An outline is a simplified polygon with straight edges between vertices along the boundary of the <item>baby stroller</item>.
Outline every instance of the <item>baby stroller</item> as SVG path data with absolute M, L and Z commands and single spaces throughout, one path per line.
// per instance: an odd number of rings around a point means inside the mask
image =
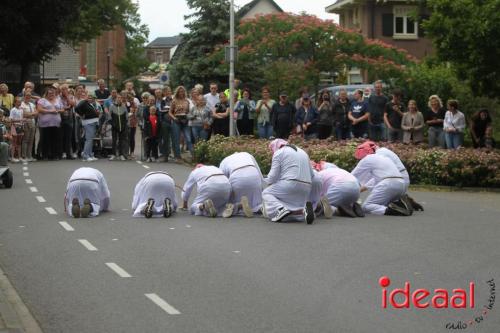
M 112 154 L 112 128 L 111 121 L 110 117 L 106 114 L 102 114 L 99 120 L 99 126 L 97 131 L 96 136 L 93 141 L 93 146 L 94 154 L 102 158 L 105 158 Z

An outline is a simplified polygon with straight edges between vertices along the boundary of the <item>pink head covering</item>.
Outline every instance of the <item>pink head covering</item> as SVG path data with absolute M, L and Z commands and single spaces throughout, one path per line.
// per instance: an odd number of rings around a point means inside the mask
M 272 141 L 271 141 L 268 147 L 272 152 L 273 154 L 279 149 L 284 146 L 288 144 L 288 142 L 282 139 L 276 139 Z
M 310 160 L 310 164 L 312 168 L 313 169 L 319 171 L 320 171 L 319 166 L 319 164 L 312 160 Z
M 378 147 L 373 141 L 367 141 L 357 146 L 354 156 L 355 156 L 356 159 L 360 160 L 370 154 L 374 154 Z
M 204 166 L 205 165 L 201 163 L 197 163 L 199 164 L 196 164 L 195 169 L 199 168 Z

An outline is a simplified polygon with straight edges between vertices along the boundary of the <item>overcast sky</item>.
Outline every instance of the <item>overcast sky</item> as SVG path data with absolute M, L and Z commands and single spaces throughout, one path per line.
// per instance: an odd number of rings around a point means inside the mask
M 138 0 L 142 22 L 148 25 L 150 30 L 149 40 L 151 41 L 158 37 L 162 37 L 173 36 L 186 31 L 185 26 L 184 15 L 191 13 L 185 0 Z M 324 12 L 326 7 L 332 4 L 337 0 L 274 0 L 286 12 L 298 13 L 304 11 L 324 19 L 335 19 L 335 15 Z M 235 0 L 235 6 L 240 7 L 251 1 L 249 0 Z

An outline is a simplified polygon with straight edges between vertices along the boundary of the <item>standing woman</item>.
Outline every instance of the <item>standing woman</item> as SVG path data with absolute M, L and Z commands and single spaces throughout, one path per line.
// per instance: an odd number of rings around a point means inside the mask
M 271 122 L 272 116 L 272 108 L 276 101 L 270 98 L 270 92 L 268 87 L 264 87 L 262 90 L 262 99 L 258 101 L 256 105 L 257 123 L 257 127 L 259 138 L 263 138 L 268 139 L 273 135 L 273 127 Z
M 331 102 L 331 96 L 329 91 L 325 89 L 319 96 L 318 101 L 318 111 L 319 115 L 318 124 L 318 139 L 322 140 L 327 138 L 331 136 L 333 125 L 334 119 L 333 112 L 333 108 Z
M 428 100 L 428 109 L 425 115 L 425 123 L 429 126 L 428 131 L 428 143 L 430 148 L 438 146 L 445 149 L 445 144 L 443 128 L 443 122 L 445 117 L 446 111 L 441 100 L 438 95 L 431 95 Z
M 255 101 L 251 99 L 251 94 L 249 89 L 245 88 L 242 93 L 242 97 L 235 105 L 235 110 L 237 122 L 237 127 L 240 135 L 253 135 L 255 114 L 256 106 Z
M 37 161 L 33 158 L 32 153 L 35 136 L 35 120 L 37 113 L 35 105 L 31 102 L 32 96 L 31 90 L 24 92 L 23 100 L 21 104 L 21 109 L 23 110 L 24 124 L 24 134 L 22 144 L 21 152 L 22 158 L 30 162 Z
M 61 94 L 61 100 L 64 110 L 64 111 L 61 115 L 61 130 L 62 138 L 61 142 L 62 148 L 62 159 L 73 159 L 71 152 L 74 116 L 75 98 L 70 94 L 69 90 L 69 86 L 67 84 L 63 84 L 60 86 Z
M 60 114 L 64 111 L 61 101 L 57 98 L 55 89 L 52 87 L 48 87 L 43 97 L 38 101 L 37 108 L 40 132 L 40 146 L 42 155 L 42 159 L 46 160 L 48 159 L 52 160 L 57 158 L 58 136 L 58 131 L 60 126 L 61 120 Z
M 7 84 L 3 83 L 1 84 L 0 85 L 0 106 L 2 106 L 10 111 L 13 108 L 14 104 L 14 96 L 8 92 L 8 88 Z
M 348 98 L 347 91 L 343 89 L 339 93 L 339 98 L 336 102 L 334 106 L 334 120 L 336 137 L 338 141 L 345 140 L 350 138 L 350 121 L 348 115 L 350 108 L 350 102 Z
M 417 105 L 415 100 L 410 100 L 408 104 L 408 112 L 404 113 L 402 121 L 401 127 L 403 131 L 403 143 L 407 144 L 412 143 L 417 144 L 423 141 L 423 135 L 424 119 L 422 113 L 418 110 Z
M 210 129 L 212 121 L 211 118 L 211 112 L 205 101 L 203 95 L 199 94 L 195 103 L 194 107 L 190 109 L 188 116 L 189 121 L 189 125 L 192 131 L 192 135 L 194 139 L 194 143 L 196 143 L 200 140 L 208 140 L 208 132 Z
M 309 95 L 305 94 L 302 97 L 302 105 L 297 111 L 295 118 L 295 122 L 297 125 L 297 133 L 302 134 L 305 140 L 316 139 L 318 136 L 317 127 L 317 123 L 319 116 L 317 109 L 312 105 Z
M 181 131 L 183 134 L 189 151 L 193 156 L 193 147 L 191 141 L 191 130 L 188 125 L 188 121 L 187 116 L 189 112 L 189 102 L 187 98 L 186 90 L 182 85 L 176 88 L 169 112 L 169 115 L 172 120 L 173 143 L 174 151 L 174 155 L 176 159 L 181 159 L 180 145 L 180 141 Z
M 463 113 L 458 110 L 458 102 L 455 100 L 449 100 L 447 104 L 448 110 L 445 115 L 443 126 L 445 134 L 446 145 L 448 149 L 455 149 L 460 148 L 463 144 L 463 135 L 465 128 L 465 117 Z
M 216 104 L 212 110 L 213 128 L 213 134 L 218 135 L 229 136 L 229 117 L 230 107 L 228 99 L 225 92 L 219 93 L 219 98 L 220 102 Z
M 485 138 L 486 136 L 486 131 L 488 127 L 491 127 L 492 121 L 491 117 L 487 109 L 481 109 L 472 116 L 470 124 L 470 130 L 471 136 L 473 140 L 473 144 L 474 148 L 484 147 Z
M 11 123 L 11 133 L 12 137 L 11 146 L 11 150 L 12 162 L 19 162 L 22 158 L 21 151 L 21 147 L 24 134 L 23 121 L 24 123 L 23 114 L 23 110 L 21 107 L 21 97 L 16 97 L 14 103 L 14 107 L 10 109 L 10 114 L 9 118 Z

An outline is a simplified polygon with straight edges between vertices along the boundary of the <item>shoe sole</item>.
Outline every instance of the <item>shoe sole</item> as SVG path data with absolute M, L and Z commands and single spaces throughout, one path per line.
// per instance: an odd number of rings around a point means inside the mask
M 273 222 L 280 222 L 288 216 L 292 214 L 292 212 L 288 210 L 287 209 L 285 215 L 280 216 L 282 217 L 278 217 L 279 215 L 279 211 L 278 213 L 275 217 L 270 220 Z
M 358 217 L 365 217 L 365 214 L 361 205 L 359 205 L 356 201 L 353 205 L 353 211 L 357 216 Z
M 400 216 L 410 216 L 410 213 L 404 208 L 394 203 L 390 203 L 388 207 L 390 209 L 400 214 Z
M 234 209 L 234 205 L 229 203 L 228 203 L 225 208 L 222 215 L 223 218 L 229 218 L 233 215 Z
M 154 203 L 155 203 L 153 199 L 149 199 L 146 206 L 144 210 L 144 214 L 147 219 L 152 218 L 153 214 L 153 209 Z
M 357 216 L 352 210 L 344 206 L 338 206 L 337 209 L 339 213 L 340 216 L 349 217 L 353 218 Z
M 314 221 L 314 212 L 313 207 L 311 202 L 307 202 L 306 204 L 305 211 L 305 222 L 308 224 L 312 224 Z
M 248 198 L 246 196 L 242 196 L 241 199 L 241 204 L 243 212 L 245 216 L 245 217 L 249 218 L 253 217 L 253 212 L 249 204 Z
M 170 199 L 166 198 L 164 201 L 164 208 L 163 215 L 165 218 L 169 218 L 172 214 L 173 210 Z
M 401 200 L 410 214 L 411 216 L 413 213 L 413 207 L 411 203 L 411 202 L 406 194 L 401 197 Z
M 217 212 L 214 205 L 212 200 L 210 199 L 208 199 L 204 201 L 204 206 L 206 211 L 207 211 L 209 216 L 213 218 L 217 217 Z
M 80 218 L 81 211 L 80 208 L 78 200 L 73 200 L 72 205 L 72 216 L 75 218 Z
M 325 217 L 325 218 L 330 219 L 333 217 L 333 210 L 327 198 L 326 197 L 322 197 L 320 201 L 323 209 L 323 213 Z
M 81 209 L 80 216 L 83 218 L 87 218 L 89 217 L 92 210 L 91 204 L 89 200 L 87 199 L 85 199 L 83 207 Z

